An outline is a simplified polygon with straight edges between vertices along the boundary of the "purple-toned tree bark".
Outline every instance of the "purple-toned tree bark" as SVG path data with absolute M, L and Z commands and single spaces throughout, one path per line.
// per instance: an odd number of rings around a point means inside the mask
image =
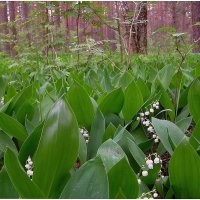
M 11 29 L 12 34 L 13 38 L 12 36 L 12 41 L 10 45 L 11 49 L 11 56 L 14 57 L 16 56 L 16 52 L 15 48 L 17 41 L 17 30 L 15 24 L 16 26 L 15 19 L 15 2 L 13 1 L 9 1 L 8 4 L 9 8 L 9 12 L 10 22 L 12 22 Z
M 193 40 L 197 45 L 197 47 L 193 50 L 195 53 L 200 52 L 200 25 L 196 26 L 198 25 L 195 25 L 195 23 L 200 22 L 200 2 L 198 1 L 194 1 L 196 2 L 191 2 L 192 6 L 192 21 L 193 27 L 192 25 L 193 32 L 192 36 Z
M 0 4 L 0 25 L 1 23 L 0 28 L 1 32 L 6 36 L 10 33 L 9 32 L 7 25 L 8 21 L 7 10 L 7 5 L 6 1 L 2 1 Z M 6 53 L 10 54 L 10 46 L 8 42 L 6 41 L 4 42 L 3 43 L 3 49 Z
M 29 19 L 29 4 L 26 2 L 22 1 L 21 3 L 22 13 L 22 22 L 24 23 L 23 27 L 23 31 L 27 32 L 26 33 L 26 38 L 28 41 L 29 47 L 31 43 L 31 34 L 29 30 L 30 26 L 29 23 L 27 23 Z

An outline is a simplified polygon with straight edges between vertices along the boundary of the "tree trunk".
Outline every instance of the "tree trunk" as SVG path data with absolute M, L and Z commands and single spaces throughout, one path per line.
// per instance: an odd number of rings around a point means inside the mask
M 16 26 L 15 17 L 15 3 L 14 1 L 10 1 L 8 2 L 9 8 L 10 23 L 11 21 L 12 23 L 11 30 L 13 38 L 12 39 L 11 46 L 10 44 L 11 48 L 11 56 L 14 57 L 16 56 L 16 52 L 15 48 L 17 41 L 17 30 L 15 24 Z
M 176 28 L 177 30 L 177 19 L 176 6 L 177 2 L 171 2 L 172 6 L 171 4 L 171 8 L 172 22 L 172 27 Z
M 0 30 L 5 36 L 4 40 L 5 39 L 6 39 L 9 33 L 9 31 L 7 25 L 8 21 L 7 10 L 7 5 L 6 1 L 4 1 L 0 3 L 0 25 L 1 23 L 0 28 Z M 3 41 L 3 49 L 6 53 L 10 54 L 10 47 L 9 42 L 5 41 L 4 43 Z
M 30 26 L 31 25 L 27 24 L 27 22 L 29 19 L 29 4 L 27 2 L 23 2 L 22 0 L 21 4 L 22 10 L 22 22 L 26 24 L 24 25 L 23 26 L 23 30 L 26 34 L 26 38 L 28 42 L 29 46 L 31 46 L 31 33 L 29 32 L 30 30 L 29 31 Z
M 137 53 L 146 54 L 147 52 L 147 2 L 142 2 L 140 3 L 141 9 L 141 10 L 138 17 L 138 22 L 135 29 L 137 29 L 135 36 L 136 37 L 137 45 L 136 44 L 137 49 Z
M 194 25 L 195 23 L 200 22 L 200 2 L 198 1 L 194 1 L 196 2 L 191 2 L 192 6 L 191 4 L 192 8 L 192 23 L 193 27 L 192 25 L 193 32 L 192 36 L 193 40 L 196 44 L 198 46 L 192 51 L 196 53 L 198 52 L 199 54 L 200 50 L 200 26 L 198 25 L 199 26 Z

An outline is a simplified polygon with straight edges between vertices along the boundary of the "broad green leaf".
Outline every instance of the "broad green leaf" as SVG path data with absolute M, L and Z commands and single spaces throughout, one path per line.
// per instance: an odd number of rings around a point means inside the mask
M 37 185 L 29 178 L 24 170 L 21 165 L 16 155 L 9 149 L 7 149 L 7 150 L 5 153 L 5 167 L 11 181 L 15 189 L 19 194 L 21 198 L 44 198 L 44 196 Z
M 192 117 L 187 117 L 185 118 L 184 118 L 176 122 L 176 124 L 185 134 L 186 131 L 189 127 L 192 121 Z
M 69 103 L 71 106 L 74 112 L 76 117 L 80 127 L 81 126 L 82 126 L 89 130 L 91 126 L 93 118 L 94 118 L 94 110 L 93 105 L 87 93 L 79 84 L 75 83 L 70 87 L 70 88 L 67 94 L 67 98 Z
M 42 122 L 46 117 L 50 110 L 54 104 L 55 103 L 54 100 L 53 101 L 49 94 L 48 94 L 44 96 L 39 106 L 40 106 L 40 117 Z
M 133 157 L 140 167 L 143 167 L 141 166 L 145 165 L 145 157 L 146 157 L 142 150 L 136 145 L 136 143 L 128 138 L 127 137 L 127 141 L 128 147 Z
M 43 125 L 45 124 L 41 123 L 38 127 L 35 128 L 33 132 L 29 135 L 22 145 L 19 152 L 19 156 L 18 156 L 20 161 L 23 166 L 30 155 L 31 158 L 32 157 L 33 157 L 38 146 L 42 131 Z
M 12 136 L 22 141 L 24 141 L 28 135 L 27 134 L 25 127 L 16 120 L 8 115 L 4 113 L 0 113 L 0 129 L 1 129 L 6 133 L 11 136 Z
M 169 165 L 169 174 L 170 182 L 172 186 L 175 193 L 176 198 L 184 198 L 188 199 L 192 198 L 196 199 L 200 198 L 199 182 L 200 178 L 200 160 L 199 156 L 193 148 L 185 138 L 181 143 L 175 150 L 173 155 L 170 160 Z
M 8 101 L 0 108 L 0 112 L 6 112 L 8 107 L 9 107 L 10 103 L 12 102 L 13 98 L 10 98 L 12 99 L 8 99 L 10 100 Z
M 171 65 L 167 65 L 165 66 L 158 72 L 157 77 L 160 82 L 165 90 L 167 90 L 169 86 L 175 72 L 175 68 Z
M 117 164 L 112 167 L 108 173 L 109 187 L 109 198 L 113 199 L 117 197 L 119 197 L 119 193 L 123 194 L 123 197 L 128 198 L 136 198 L 138 197 L 139 189 L 138 182 L 135 174 L 133 170 L 125 158 L 122 158 Z M 120 197 L 122 198 L 121 194 Z M 121 193 L 120 191 L 121 189 Z
M 106 92 L 110 92 L 113 88 L 112 84 L 111 83 L 111 77 L 109 75 L 107 68 L 106 69 L 105 67 L 104 72 L 103 84 Z
M 22 105 L 19 108 L 16 113 L 16 117 L 19 122 L 24 125 L 25 124 L 25 120 L 26 116 L 29 120 L 31 120 L 34 114 L 34 108 L 30 101 L 28 100 L 26 101 L 24 101 Z
M 121 125 L 123 126 L 124 124 L 124 120 L 121 118 L 116 114 L 111 113 L 105 116 L 105 122 L 107 127 L 111 122 L 114 126 L 118 127 L 116 126 Z
M 136 83 L 136 84 L 138 87 L 143 97 L 143 100 L 146 101 L 150 96 L 150 91 L 147 85 L 143 79 L 139 78 Z
M 200 142 L 200 120 L 199 120 L 196 125 L 195 128 L 192 133 L 191 137 L 189 139 L 190 144 L 192 145 L 194 149 L 198 149 Z
M 105 131 L 103 135 L 103 142 L 111 138 L 112 139 L 115 133 L 116 129 L 116 127 L 111 123 L 109 123 L 109 124 Z
M 6 80 L 4 77 L 0 77 L 0 98 L 4 95 L 7 81 Z
M 158 135 L 163 145 L 168 152 L 172 155 L 173 152 L 172 147 L 169 141 L 168 136 L 170 137 L 172 141 L 175 146 L 178 146 L 181 141 L 185 136 L 183 132 L 173 123 L 169 121 L 165 120 L 161 120 L 154 118 L 152 118 L 152 123 L 157 135 Z
M 108 180 L 104 166 L 100 158 L 98 156 L 97 158 L 90 160 L 87 162 L 77 170 L 75 174 L 71 177 L 64 189 L 62 193 L 60 198 L 62 198 L 67 199 L 65 198 L 74 199 L 72 198 L 79 199 L 107 199 L 109 194 L 108 193 Z
M 6 168 L 3 168 L 0 173 L 0 198 L 3 199 L 17 199 L 19 196 L 15 189 L 14 188 L 10 179 L 5 169 Z
M 80 163 L 81 165 L 85 163 L 87 159 L 87 147 L 86 142 L 84 138 L 80 132 L 79 137 L 79 155 Z
M 196 78 L 190 87 L 188 95 L 188 99 L 189 109 L 190 112 L 193 117 L 194 121 L 197 123 L 200 118 L 200 100 L 199 102 L 200 96 L 200 80 L 198 77 L 197 80 Z
M 127 72 L 124 72 L 120 78 L 119 82 L 118 86 L 119 84 L 119 87 L 126 88 L 133 80 L 134 79 L 130 72 L 126 71 Z
M 7 111 L 9 113 L 11 113 L 14 109 L 15 113 L 17 113 L 18 109 L 20 109 L 20 107 L 24 105 L 22 104 L 29 99 L 29 100 L 33 98 L 31 97 L 34 97 L 35 94 L 34 85 L 31 85 L 29 86 L 24 89 L 19 93 L 14 96 L 13 100 L 10 104 Z
M 8 146 L 13 152 L 17 153 L 17 149 L 14 143 L 10 137 L 6 134 L 4 132 L 0 131 L 0 151 L 4 152 Z
M 105 168 L 107 172 L 118 162 L 124 157 L 126 156 L 126 155 L 120 146 L 115 142 L 111 139 L 109 139 L 100 146 L 98 150 L 97 155 L 101 155 L 100 156 L 104 164 Z
M 93 158 L 96 154 L 99 147 L 102 143 L 103 139 L 103 135 L 105 131 L 105 120 L 100 110 L 97 110 L 96 114 L 93 121 L 90 133 L 90 137 L 88 145 L 88 153 L 87 158 L 89 159 Z
M 169 115 L 171 120 L 173 121 L 175 116 L 175 111 L 174 106 L 172 102 L 172 100 L 167 92 L 168 91 L 165 91 L 163 87 L 161 86 L 163 85 L 159 85 L 159 89 L 161 90 L 161 94 L 160 101 L 161 105 L 166 109 L 170 109 L 170 111 L 168 111 L 168 115 Z
M 125 95 L 124 107 L 123 105 L 122 111 L 125 121 L 128 122 L 133 118 L 133 116 L 137 114 L 137 113 L 140 109 L 143 103 L 143 98 L 141 93 L 139 89 L 135 83 L 136 82 L 132 82 L 126 89 L 125 92 L 124 97 Z
M 79 131 L 76 119 L 72 111 L 67 102 L 61 99 L 55 103 L 53 107 L 50 111 L 45 122 L 38 148 L 35 154 L 34 165 L 34 170 L 33 181 L 38 184 L 38 185 L 44 193 L 46 198 L 58 198 L 67 180 L 68 176 L 68 172 L 71 168 L 75 162 L 78 156 L 79 142 Z
M 118 114 L 121 110 L 124 102 L 124 96 L 123 92 L 121 88 L 117 88 L 119 89 L 116 89 L 112 91 L 104 97 L 104 99 L 100 102 L 99 107 L 99 108 L 104 115 L 105 116 L 109 114 L 110 113 Z

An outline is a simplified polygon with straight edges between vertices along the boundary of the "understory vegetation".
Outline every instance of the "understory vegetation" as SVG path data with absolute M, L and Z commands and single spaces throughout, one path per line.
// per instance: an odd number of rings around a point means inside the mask
M 48 64 L 43 56 L 31 54 L 23 55 L 16 60 L 1 54 L 1 62 L 0 95 L 1 99 L 0 116 L 0 142 L 1 162 L 0 183 L 1 187 L 0 194 L 1 198 L 139 198 L 200 198 L 198 184 L 200 177 L 199 167 L 200 163 L 199 152 L 200 136 L 199 132 L 200 126 L 199 120 L 200 116 L 200 84 L 199 55 L 190 53 L 185 57 L 184 62 L 178 53 L 164 54 L 134 55 L 131 59 L 131 66 L 127 71 L 124 63 L 120 63 L 118 54 L 107 52 L 106 57 L 96 55 L 88 61 L 83 54 L 78 67 L 76 54 L 66 55 L 60 55 L 55 59 L 49 59 Z
M 129 6 L 127 2 L 110 2 L 111 8 L 115 8 L 117 13 L 112 19 L 104 8 L 95 8 L 92 2 L 83 2 L 63 3 L 63 7 L 58 4 L 44 2 L 27 4 L 35 11 L 27 18 L 25 3 L 21 2 L 17 4 L 4 2 L 4 6 L 9 6 L 4 8 L 4 15 L 0 15 L 4 32 L 0 33 L 5 37 L 1 40 L 0 63 L 0 198 L 27 198 L 97 199 L 134 198 L 147 199 L 200 198 L 200 67 L 199 40 L 195 36 L 192 44 L 190 35 L 186 33 L 178 33 L 177 29 L 168 26 L 162 27 L 147 33 L 147 3 L 134 3 L 135 10 L 133 17 L 128 11 L 134 8 Z M 91 26 L 97 24 L 110 38 L 96 40 L 85 33 L 79 32 L 81 15 L 85 21 L 82 25 L 87 23 Z M 31 20 L 25 30 L 20 26 L 21 12 L 24 11 L 24 17 Z M 67 28 L 61 35 L 63 26 L 54 26 L 52 22 L 58 22 L 57 16 L 64 21 Z M 17 29 L 10 34 L 16 36 L 13 41 L 7 30 L 13 27 Z M 123 29 L 127 32 L 129 37 L 121 35 L 120 22 Z M 72 17 L 71 24 L 74 30 L 68 29 L 68 17 Z M 12 8 L 16 11 L 16 20 L 11 16 Z M 119 11 L 126 14 L 122 23 Z M 67 8 L 58 15 L 60 7 Z M 34 37 L 26 39 L 30 32 Z M 55 39 L 53 35 L 54 31 L 58 31 Z M 42 18 L 39 11 L 47 16 Z M 39 20 L 48 21 L 41 24 Z M 89 22 L 96 18 L 95 23 Z M 113 31 L 117 32 L 114 39 Z M 84 35 L 84 40 L 79 40 Z

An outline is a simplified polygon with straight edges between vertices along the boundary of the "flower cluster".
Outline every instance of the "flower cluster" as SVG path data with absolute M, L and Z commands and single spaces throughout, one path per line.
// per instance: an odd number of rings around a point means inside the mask
M 1 104 L 4 105 L 4 97 L 2 97 L 0 101 Z
M 80 130 L 79 128 L 80 132 L 83 136 L 86 142 L 86 145 L 89 141 L 89 136 L 88 131 L 84 128 L 80 128 Z
M 25 167 L 27 171 L 27 174 L 31 179 L 33 175 L 33 162 L 30 157 L 31 156 L 29 156 L 26 162 L 26 163 Z
M 155 143 L 158 143 L 159 142 L 159 138 L 155 133 L 155 131 L 150 120 L 150 116 L 152 116 L 152 115 L 155 111 L 156 110 L 160 108 L 159 103 L 159 101 L 155 101 L 152 105 L 149 106 L 151 107 L 144 112 L 139 113 L 139 117 L 138 115 L 137 120 L 141 122 L 147 129 L 148 133 L 152 135 L 152 139 L 153 138 Z
M 142 196 L 141 194 L 140 199 L 153 199 L 158 198 L 159 195 L 158 194 L 156 190 L 157 189 L 153 189 L 153 190 L 146 193 L 142 193 Z
M 156 154 L 158 153 L 154 153 L 145 158 L 147 168 L 147 170 L 145 166 L 142 167 L 142 176 L 148 176 L 148 171 L 149 169 L 153 169 L 154 165 L 157 164 L 161 163 L 162 165 L 162 161 L 159 155 Z M 153 157 L 155 158 L 152 158 Z

